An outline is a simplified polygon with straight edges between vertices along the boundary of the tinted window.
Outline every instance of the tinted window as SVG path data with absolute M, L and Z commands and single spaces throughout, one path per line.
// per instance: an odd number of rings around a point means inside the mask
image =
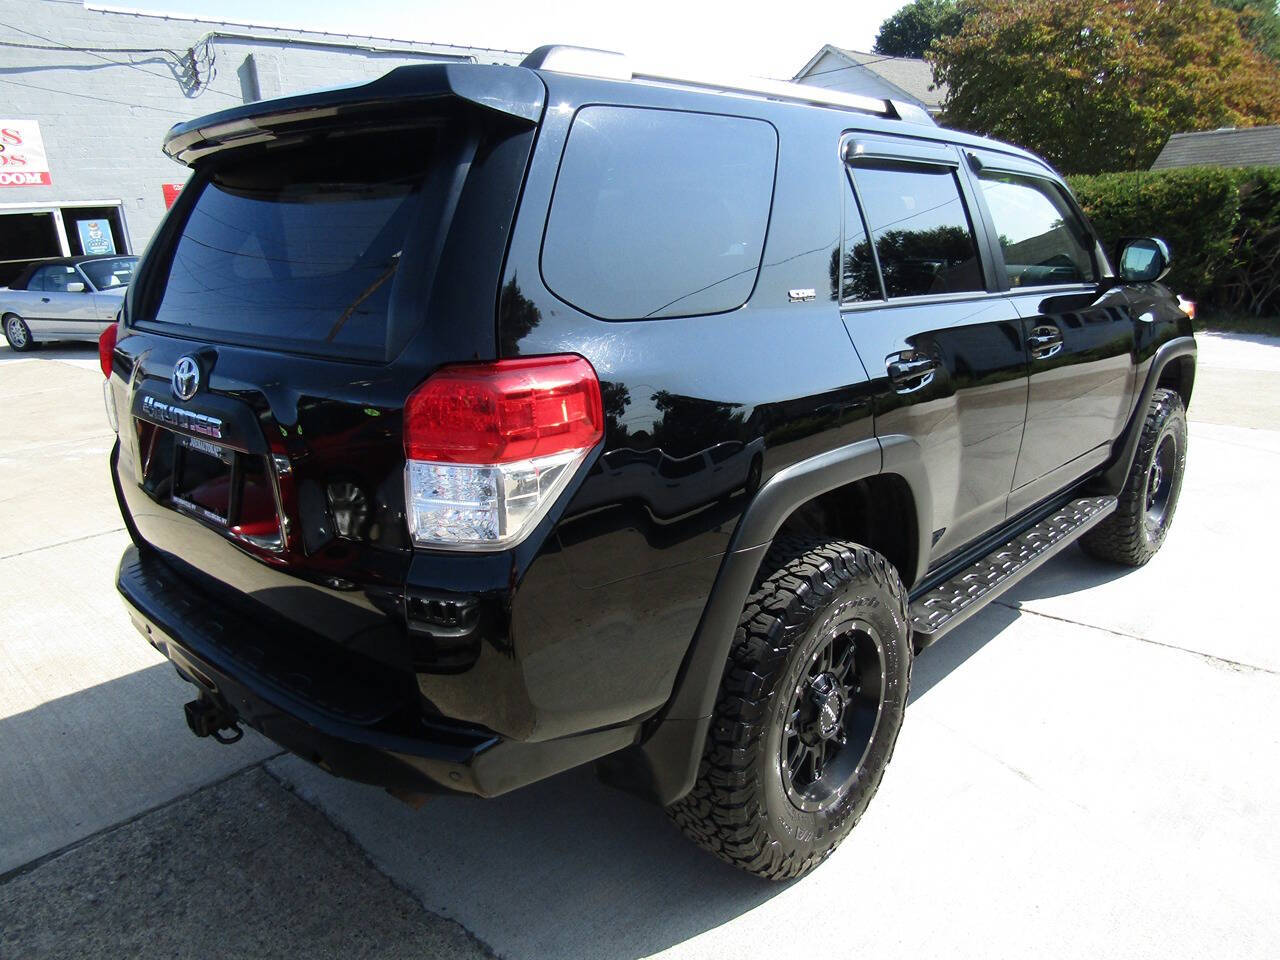
M 542 258 L 543 277 L 551 291 L 586 312 L 609 320 L 715 313 L 740 307 L 749 298 L 760 266 L 772 194 L 777 142 L 773 127 L 763 121 L 649 109 L 600 106 L 581 109 L 574 120 L 563 157 L 547 225 Z
M 858 192 L 875 245 L 887 294 L 889 298 L 983 290 L 984 286 L 971 226 L 954 172 L 948 168 L 920 166 L 916 168 L 859 168 L 854 171 Z
M 845 237 L 841 261 L 841 300 L 847 302 L 880 300 L 883 296 L 866 228 L 856 202 L 850 202 L 846 214 Z
M 133 257 L 124 257 L 87 261 L 80 264 L 81 269 L 98 290 L 127 286 L 131 280 L 137 260 Z
M 28 284 L 27 289 L 50 292 L 66 292 L 67 284 L 73 282 L 83 282 L 74 267 L 61 265 L 51 265 L 41 268 L 35 272 Z
M 264 341 L 305 350 L 354 356 L 381 355 L 385 349 L 389 305 L 407 231 L 415 212 L 424 172 L 432 158 L 432 144 L 426 134 L 400 133 L 394 138 L 339 143 L 322 142 L 220 167 L 200 189 L 174 252 L 154 322 L 195 328 L 214 339 L 253 343 Z
M 1093 258 L 1083 239 L 1085 231 L 1059 191 L 1049 183 L 1030 178 L 983 173 L 980 180 L 983 192 L 1000 244 L 1012 287 L 1078 283 L 1095 280 Z

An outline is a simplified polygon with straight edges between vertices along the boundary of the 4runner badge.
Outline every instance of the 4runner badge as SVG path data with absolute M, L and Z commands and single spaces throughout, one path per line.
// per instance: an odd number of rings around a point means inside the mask
M 177 361 L 174 367 L 171 382 L 172 389 L 174 396 L 183 401 L 190 400 L 198 391 L 200 384 L 200 368 L 196 360 L 190 356 L 184 356 Z

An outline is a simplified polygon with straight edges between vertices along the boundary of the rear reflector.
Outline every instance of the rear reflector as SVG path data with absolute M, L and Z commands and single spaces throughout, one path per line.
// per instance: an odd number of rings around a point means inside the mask
M 602 435 L 604 421 L 599 381 L 592 366 L 582 357 L 569 355 L 518 359 L 446 367 L 434 374 L 408 398 L 405 409 L 406 495 L 411 536 L 418 545 L 462 549 L 504 549 L 520 542 L 548 511 Z

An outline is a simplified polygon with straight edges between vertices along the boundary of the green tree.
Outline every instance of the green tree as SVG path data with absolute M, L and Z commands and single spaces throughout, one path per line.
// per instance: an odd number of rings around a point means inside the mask
M 1252 40 L 1259 51 L 1272 60 L 1280 61 L 1280 12 L 1277 8 L 1277 4 L 1268 0 L 1216 0 L 1217 5 L 1235 12 L 1243 33 Z
M 1280 67 L 1260 54 L 1242 32 L 1234 12 L 1204 0 L 967 0 L 965 23 L 956 36 L 939 40 L 933 48 L 937 80 L 949 87 L 944 113 L 947 124 L 1021 144 L 1043 155 L 1064 171 L 1083 173 L 1148 167 L 1173 132 L 1280 122 Z
M 872 51 L 886 56 L 922 58 L 937 38 L 952 36 L 959 32 L 963 22 L 963 14 L 957 0 L 913 0 L 882 22 Z

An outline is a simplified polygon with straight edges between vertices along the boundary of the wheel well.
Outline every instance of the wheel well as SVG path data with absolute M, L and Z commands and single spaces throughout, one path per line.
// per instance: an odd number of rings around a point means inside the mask
M 1185 407 L 1189 406 L 1195 375 L 1195 362 L 1193 357 L 1183 356 L 1172 359 L 1161 371 L 1156 387 L 1171 389 L 1179 394 Z
M 862 479 L 827 492 L 797 507 L 788 517 L 775 535 L 806 534 L 853 541 L 878 552 L 893 564 L 905 585 L 910 588 L 914 579 L 918 547 L 915 502 L 907 482 L 899 475 L 885 474 Z

